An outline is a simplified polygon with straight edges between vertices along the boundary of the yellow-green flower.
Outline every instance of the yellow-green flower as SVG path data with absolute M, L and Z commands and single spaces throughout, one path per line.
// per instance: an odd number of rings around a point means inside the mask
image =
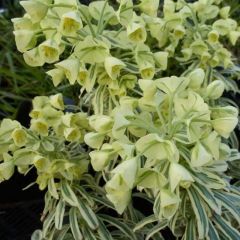
M 53 40 L 50 39 L 45 41 L 39 45 L 39 53 L 41 57 L 44 61 L 44 62 L 49 63 L 53 63 L 59 60 L 60 51 L 58 46 L 54 40 Z
M 13 32 L 15 36 L 15 40 L 17 48 L 20 52 L 25 52 L 30 49 L 34 48 L 36 44 L 36 40 L 35 36 L 34 31 L 30 30 L 17 30 Z
M 12 137 L 15 145 L 19 147 L 20 147 L 24 146 L 27 142 L 27 135 L 25 131 L 26 130 L 24 130 L 21 128 L 16 128 L 12 133 Z

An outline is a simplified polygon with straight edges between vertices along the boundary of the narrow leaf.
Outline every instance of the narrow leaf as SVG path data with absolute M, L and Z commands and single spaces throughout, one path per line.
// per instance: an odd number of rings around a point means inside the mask
M 65 202 L 61 200 L 60 200 L 57 205 L 55 215 L 55 225 L 56 229 L 57 229 L 61 230 L 62 228 L 64 216 L 65 210 Z
M 77 207 L 78 205 L 78 201 L 77 197 L 69 185 L 67 181 L 62 181 L 61 186 L 61 191 L 63 198 L 69 205 Z
M 82 240 L 83 238 L 78 222 L 77 212 L 77 208 L 71 208 L 69 212 L 69 215 L 70 227 L 75 240 Z

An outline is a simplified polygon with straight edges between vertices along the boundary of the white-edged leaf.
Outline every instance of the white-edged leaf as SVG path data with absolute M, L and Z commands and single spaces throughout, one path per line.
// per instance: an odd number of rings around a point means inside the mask
M 60 230 L 62 229 L 64 216 L 65 210 L 65 202 L 61 200 L 60 200 L 57 205 L 55 215 L 55 225 L 56 229 Z
M 240 238 L 240 234 L 237 229 L 234 229 L 231 225 L 230 223 L 223 219 L 224 218 L 220 216 L 215 214 L 213 220 L 214 218 L 214 221 L 218 229 L 228 238 L 230 239 L 228 240 L 239 240 Z
M 159 223 L 151 229 L 149 230 L 147 235 L 145 239 L 145 240 L 149 240 L 156 234 L 161 230 L 167 226 L 168 225 L 168 221 L 166 220 L 161 220 L 161 222 Z
M 48 188 L 49 192 L 53 198 L 54 197 L 55 199 L 59 199 L 59 195 L 57 191 L 55 183 L 53 178 L 51 178 L 48 182 Z
M 124 223 L 122 222 L 121 221 L 119 218 L 115 218 L 104 214 L 99 214 L 99 216 L 103 222 L 106 222 L 110 224 L 118 229 L 124 234 L 130 238 L 128 239 L 134 240 L 138 240 L 135 235 L 131 228 Z
M 53 212 L 50 212 L 44 221 L 43 225 L 42 234 L 43 232 L 43 237 L 46 237 L 49 230 L 54 223 L 53 222 L 55 214 L 55 210 L 51 211 Z
M 86 221 L 86 222 L 91 229 L 95 230 L 99 227 L 99 223 L 97 218 L 95 214 L 89 206 L 83 202 L 84 201 L 79 200 L 78 208 L 82 217 L 83 217 L 84 221 Z
M 70 227 L 75 240 L 82 240 L 83 238 L 83 236 L 80 230 L 80 227 L 78 223 L 78 217 L 77 215 L 78 209 L 73 207 L 73 208 L 70 209 L 69 214 Z
M 56 240 L 64 240 L 67 233 L 70 227 L 69 225 L 64 225 L 61 230 L 57 233 Z
M 151 215 L 147 217 L 144 217 L 144 219 L 136 224 L 133 230 L 134 232 L 137 231 L 145 226 L 145 225 L 158 221 L 158 220 L 154 214 Z
M 195 219 L 190 219 L 187 224 L 184 235 L 183 240 L 197 240 L 196 227 L 195 223 Z
M 200 184 L 196 183 L 195 182 L 192 186 L 200 195 L 205 201 L 216 213 L 220 215 L 221 213 L 221 207 L 219 203 L 214 196 L 210 189 Z
M 38 230 L 34 231 L 34 232 L 31 237 L 31 240 L 42 240 L 42 231 L 41 230 Z
M 78 205 L 78 199 L 77 197 L 69 185 L 67 181 L 62 181 L 61 184 L 61 193 L 63 197 L 63 198 L 69 205 L 77 207 Z
M 202 239 L 207 236 L 209 228 L 208 219 L 208 217 L 203 204 L 200 197 L 194 190 L 191 186 L 187 191 L 188 191 L 188 194 L 196 217 L 198 230 L 199 239 Z
M 100 239 L 114 240 L 113 239 L 110 233 L 104 224 L 101 220 L 98 220 L 99 222 L 98 235 L 99 233 Z

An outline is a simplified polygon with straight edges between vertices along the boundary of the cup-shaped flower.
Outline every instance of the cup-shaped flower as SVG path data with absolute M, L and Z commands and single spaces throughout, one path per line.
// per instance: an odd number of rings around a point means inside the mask
M 156 66 L 160 68 L 160 70 L 164 70 L 163 71 L 167 69 L 168 63 L 168 59 L 169 53 L 167 52 L 162 51 L 154 53 L 154 58 L 156 65 Z
M 231 28 L 229 22 L 228 22 L 226 18 L 226 20 L 224 19 L 220 19 L 216 21 L 213 24 L 213 29 L 217 31 L 219 34 L 219 35 L 223 36 L 227 35 L 230 31 Z
M 115 174 L 107 183 L 105 186 L 105 189 L 107 193 L 107 197 L 113 204 L 118 213 L 121 214 L 123 213 L 129 203 L 131 199 L 131 189 L 129 189 L 124 180 L 123 180 L 121 175 L 117 174 Z
M 15 36 L 15 40 L 18 51 L 23 52 L 25 52 L 30 49 L 34 48 L 36 44 L 36 40 L 35 36 L 34 31 L 30 30 L 17 30 L 13 32 Z
M 52 106 L 57 109 L 60 110 L 64 110 L 64 105 L 63 96 L 60 92 L 59 94 L 57 94 L 50 96 L 49 101 L 51 105 Z
M 191 154 L 191 165 L 194 167 L 199 167 L 204 166 L 210 163 L 213 159 L 213 157 L 211 153 L 204 147 L 202 143 L 199 142 L 198 141 L 192 149 Z
M 160 137 L 156 134 L 149 134 L 145 136 L 140 138 L 136 143 L 136 147 L 137 151 L 149 159 L 154 160 L 162 160 L 166 159 L 170 161 L 177 162 L 178 162 L 179 158 L 179 154 L 178 150 L 173 142 L 168 140 L 165 140 Z
M 47 136 L 48 134 L 48 128 L 49 128 L 48 124 L 45 120 L 41 119 L 32 119 L 31 121 L 31 125 L 30 129 L 35 132 L 43 136 Z
M 190 80 L 189 84 L 189 88 L 190 87 L 194 89 L 199 89 L 201 86 L 203 82 L 205 77 L 205 73 L 203 69 L 202 68 L 198 68 L 194 70 L 188 75 L 190 76 L 188 76 Z
M 233 131 L 236 126 L 238 122 L 238 112 L 237 108 L 230 106 L 226 106 L 228 107 L 221 107 L 212 109 L 211 115 L 212 121 L 212 125 L 215 131 L 221 136 L 225 138 L 227 138 L 229 137 L 231 132 Z
M 184 188 L 188 188 L 194 180 L 192 176 L 188 170 L 180 164 L 172 162 L 170 165 L 169 170 L 169 176 L 171 191 L 173 192 L 176 188 L 176 187 L 180 185 L 180 186 Z
M 110 116 L 104 115 L 94 115 L 89 118 L 89 123 L 92 128 L 96 131 L 100 133 L 104 133 L 112 129 L 113 124 L 113 120 Z
M 100 133 L 95 133 L 91 132 L 84 135 L 84 140 L 87 145 L 94 149 L 98 149 L 102 146 L 104 138 L 105 138 L 105 135 Z
M 167 189 L 163 189 L 161 190 L 160 191 L 160 214 L 159 218 L 162 218 L 162 216 L 167 219 L 171 219 L 171 218 L 176 212 L 179 206 L 180 200 L 178 196 L 171 192 Z
M 104 64 L 106 71 L 111 78 L 111 79 L 115 79 L 119 76 L 120 72 L 121 69 L 125 67 L 125 64 L 120 60 L 114 57 L 106 57 L 105 60 Z
M 79 42 L 75 48 L 74 53 L 82 62 L 87 63 L 91 63 L 89 64 L 96 63 L 102 63 L 104 62 L 106 57 L 109 56 L 109 44 L 106 42 L 101 41 L 92 37 L 93 36 L 88 36 L 81 42 Z
M 119 164 L 118 166 L 111 171 L 114 175 L 115 174 L 121 175 L 122 179 L 128 187 L 130 189 L 132 189 L 134 186 L 136 179 L 137 172 L 138 168 L 138 159 L 136 158 L 130 158 L 132 159 L 128 159 Z
M 72 142 L 80 141 L 81 139 L 81 135 L 82 137 L 81 131 L 76 127 L 72 127 L 68 128 L 65 128 L 64 131 L 64 136 L 67 141 Z
M 38 46 L 39 50 L 40 57 L 45 61 L 43 62 L 49 63 L 53 63 L 59 60 L 60 51 L 58 46 L 56 42 L 54 40 L 50 39 L 43 42 Z
M 76 81 L 78 77 L 79 64 L 79 60 L 73 58 L 69 58 L 67 59 L 62 61 L 54 65 L 58 68 L 58 69 L 63 70 L 66 77 L 69 81 L 69 82 L 72 86 Z
M 46 72 L 47 74 L 47 75 L 51 76 L 53 83 L 54 86 L 56 87 L 63 81 L 65 76 L 64 71 L 65 70 L 59 69 L 55 68 L 57 69 L 53 69 Z
M 150 16 L 155 17 L 157 16 L 157 14 L 159 6 L 159 0 L 141 0 L 141 3 L 139 5 L 140 10 L 144 13 Z
M 12 135 L 11 135 L 15 145 L 19 147 L 20 147 L 24 146 L 27 142 L 27 134 L 25 130 L 21 128 L 16 128 L 12 133 Z
M 112 149 L 104 149 L 103 146 L 101 150 L 97 150 L 90 152 L 91 163 L 94 170 L 97 171 L 102 171 L 109 163 L 113 158 L 114 154 Z
M 20 3 L 23 7 L 27 13 L 28 14 L 30 15 L 31 19 L 32 22 L 35 23 L 40 22 L 46 15 L 48 11 L 48 6 L 40 1 L 36 0 L 31 0 L 27 1 L 20 1 Z
M 199 39 L 197 40 L 196 40 L 192 43 L 190 47 L 191 47 L 193 53 L 197 55 L 201 55 L 200 56 L 205 52 L 208 51 L 208 47 L 204 42 L 204 41 Z
M 39 172 L 45 172 L 50 171 L 50 168 L 51 164 L 49 160 L 49 159 L 46 158 L 39 155 L 38 155 L 34 157 L 33 163 L 35 167 L 36 167 Z
M 63 35 L 68 36 L 72 36 L 77 35 L 77 31 L 81 29 L 83 26 L 82 21 L 78 12 L 76 11 L 71 11 L 73 12 L 68 12 L 62 15 L 60 25 L 60 31 Z
M 133 42 L 139 43 L 141 42 L 145 42 L 147 37 L 147 33 L 144 25 L 140 23 L 134 22 L 135 21 L 131 22 L 130 23 L 127 27 L 127 35 L 129 39 Z
M 24 51 L 23 57 L 27 65 L 28 63 L 28 65 L 33 67 L 42 66 L 44 63 L 44 59 L 42 59 L 39 53 L 39 50 L 37 46 L 36 48 L 34 48 L 25 52 Z
M 218 31 L 214 30 L 213 30 L 209 32 L 208 35 L 208 41 L 210 44 L 214 44 L 218 42 L 219 39 L 219 35 Z
M 155 73 L 155 67 L 153 63 L 148 61 L 142 61 L 138 63 L 139 67 L 139 68 L 141 76 L 144 79 L 152 79 L 154 77 Z
M 223 81 L 219 80 L 216 80 L 214 81 L 208 85 L 206 90 L 206 94 L 209 99 L 211 99 L 215 100 L 221 97 L 223 93 L 225 88 L 225 83 L 224 85 Z

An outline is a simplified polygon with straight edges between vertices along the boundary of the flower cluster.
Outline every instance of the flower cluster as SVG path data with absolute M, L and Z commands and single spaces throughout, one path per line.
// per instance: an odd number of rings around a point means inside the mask
M 37 67 L 46 64 L 54 65 L 47 73 L 52 79 L 54 86 L 64 84 L 65 78 L 71 85 L 76 84 L 80 85 L 80 105 L 87 103 L 88 112 L 71 112 L 64 107 L 62 94 L 46 97 L 36 97 L 33 101 L 33 109 L 30 114 L 31 118 L 30 129 L 23 128 L 18 122 L 7 119 L 3 120 L 0 130 L 1 157 L 0 174 L 1 180 L 10 178 L 16 165 L 22 173 L 26 173 L 31 165 L 37 168 L 39 176 L 37 181 L 41 189 L 48 187 L 50 195 L 56 200 L 60 191 L 64 199 L 59 201 L 57 214 L 49 212 L 49 218 L 55 214 L 56 229 L 65 230 L 58 226 L 58 221 L 62 202 L 66 202 L 71 209 L 69 213 L 71 229 L 74 239 L 81 239 L 81 230 L 91 239 L 98 239 L 84 229 L 81 216 L 94 232 L 100 226 L 100 239 L 111 239 L 113 235 L 106 231 L 103 222 L 114 223 L 114 220 L 102 216 L 97 219 L 89 207 L 82 207 L 82 201 L 77 199 L 76 186 L 88 168 L 89 161 L 93 169 L 94 186 L 100 193 L 93 197 L 95 201 L 110 208 L 125 216 L 122 220 L 132 221 L 135 225 L 134 232 L 128 228 L 123 231 L 131 239 L 163 239 L 153 237 L 167 225 L 178 238 L 187 239 L 220 239 L 222 233 L 229 239 L 239 239 L 240 235 L 231 225 L 235 220 L 239 221 L 239 192 L 230 183 L 229 179 L 225 173 L 228 167 L 228 162 L 239 159 L 239 154 L 232 143 L 233 131 L 238 122 L 238 109 L 220 98 L 225 90 L 233 89 L 234 84 L 216 69 L 234 69 L 234 61 L 231 53 L 224 44 L 227 40 L 234 46 L 240 36 L 240 28 L 235 20 L 230 18 L 230 6 L 225 6 L 222 0 L 199 0 L 194 2 L 165 0 L 163 6 L 156 0 L 141 0 L 135 5 L 132 0 L 119 0 L 111 6 L 107 1 L 93 1 L 87 6 L 81 4 L 76 0 L 31 0 L 20 2 L 27 13 L 21 18 L 13 19 L 16 44 L 28 65 Z M 153 215 L 146 218 L 130 204 L 132 197 L 132 191 L 153 203 Z M 91 203 L 91 199 L 81 189 L 80 191 L 85 200 Z M 79 221 L 79 216 L 74 207 L 78 207 L 81 217 Z M 150 231 L 148 224 L 153 227 Z

